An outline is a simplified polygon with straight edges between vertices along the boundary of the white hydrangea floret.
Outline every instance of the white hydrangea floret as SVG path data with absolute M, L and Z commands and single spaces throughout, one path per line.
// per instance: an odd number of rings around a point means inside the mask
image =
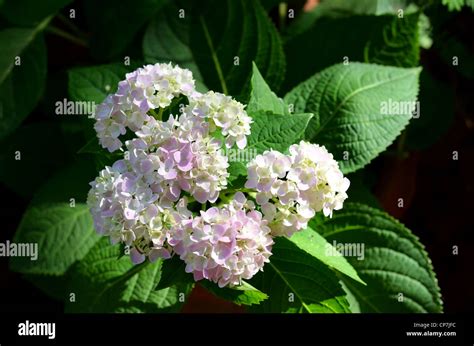
M 102 103 L 97 106 L 95 113 L 96 122 L 95 127 L 100 144 L 111 152 L 118 150 L 123 145 L 118 136 L 125 134 L 127 128 L 135 132 L 140 130 L 144 124 L 151 120 L 151 116 L 147 113 L 151 110 L 163 109 L 169 106 L 173 99 L 181 95 L 190 97 L 195 94 L 194 82 L 191 71 L 169 64 L 147 65 L 127 74 L 125 80 L 119 81 L 117 93 L 107 96 Z
M 152 261 L 159 257 L 169 258 L 171 249 L 165 242 L 168 233 L 176 223 L 191 216 L 190 212 L 184 207 L 164 207 L 157 202 L 159 197 L 141 175 L 133 171 L 128 161 L 120 160 L 111 167 L 106 167 L 92 183 L 87 202 L 92 214 L 95 227 L 98 233 L 109 237 L 113 244 L 121 242 L 130 247 L 132 260 L 136 263 L 142 262 L 147 257 Z M 185 203 L 184 199 L 181 204 Z
M 206 93 L 195 97 L 191 101 L 185 112 L 189 112 L 200 117 L 209 119 L 210 123 L 210 132 L 214 132 L 216 128 L 220 129 L 222 134 L 226 139 L 226 146 L 229 148 L 236 144 L 239 149 L 244 149 L 247 144 L 247 137 L 250 133 L 250 126 L 253 120 L 247 114 L 244 108 L 244 105 L 228 96 L 216 92 L 210 91 Z
M 289 147 L 289 156 L 272 150 L 259 155 L 249 163 L 246 187 L 257 191 L 256 200 L 261 207 L 265 217 L 269 221 L 274 235 L 280 236 L 284 235 L 291 236 L 294 232 L 307 227 L 307 222 L 318 212 L 322 211 L 325 216 L 332 216 L 333 210 L 340 210 L 347 196 L 346 192 L 350 183 L 348 179 L 344 177 L 332 155 L 322 146 L 302 141 Z

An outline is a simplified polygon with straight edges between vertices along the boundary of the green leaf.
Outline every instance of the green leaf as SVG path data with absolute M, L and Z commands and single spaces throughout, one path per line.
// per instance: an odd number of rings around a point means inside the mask
M 232 183 L 232 186 L 234 183 L 236 179 L 240 177 L 245 176 L 247 173 L 247 168 L 244 162 L 238 161 L 234 161 L 230 160 L 228 169 L 229 175 L 228 182 Z
M 251 80 L 251 85 L 250 98 L 246 109 L 248 114 L 252 115 L 257 112 L 261 111 L 274 113 L 277 114 L 288 115 L 289 113 L 288 107 L 283 100 L 278 97 L 270 88 L 263 78 L 259 71 L 257 66 L 253 62 L 253 72 Z
M 381 35 L 377 35 L 373 39 L 368 41 L 364 49 L 364 61 L 384 65 L 392 65 L 400 67 L 414 67 L 418 65 L 419 61 L 419 33 L 418 24 L 421 13 L 418 12 L 405 15 L 402 18 L 394 17 L 391 22 L 383 27 Z
M 87 199 L 87 194 L 90 188 L 89 182 L 93 181 L 97 175 L 97 171 L 93 163 L 87 158 L 77 158 L 74 162 L 55 173 L 35 192 L 30 204 L 31 205 L 37 205 L 47 203 L 70 203 L 73 197 L 75 203 L 85 203 Z
M 285 74 L 285 58 L 278 33 L 265 11 L 257 0 L 210 0 L 204 5 L 199 3 L 199 8 L 194 9 L 191 25 L 190 41 L 194 59 L 203 76 L 205 83 L 210 89 L 232 95 L 245 97 L 252 72 L 252 60 L 256 63 L 265 79 L 273 90 L 278 90 Z
M 329 242 L 335 241 L 342 246 L 346 244 L 359 244 L 364 246 L 364 260 L 359 260 L 355 257 L 345 256 L 357 271 L 359 276 L 367 283 L 366 287 L 343 277 L 344 282 L 357 300 L 362 312 L 442 312 L 442 303 L 439 288 L 431 262 L 423 246 L 415 235 L 393 218 L 381 211 L 361 204 L 346 203 L 343 210 L 339 211 L 331 218 L 317 217 L 310 222 L 311 227 L 318 230 Z
M 335 65 L 315 75 L 295 88 L 285 96 L 286 103 L 294 105 L 295 112 L 310 112 L 315 114 L 306 128 L 305 136 L 307 140 L 323 145 L 330 151 L 339 162 L 342 171 L 346 173 L 354 171 L 364 166 L 390 145 L 408 123 L 412 115 L 402 107 L 397 111 L 392 109 L 392 105 L 414 104 L 418 91 L 418 78 L 421 68 L 400 68 L 358 63 L 351 63 L 347 65 Z M 349 159 L 342 160 L 347 154 Z
M 472 0 L 464 0 L 465 6 L 469 7 L 472 10 L 470 11 L 474 11 L 474 1 Z
M 66 312 L 80 312 L 107 313 L 118 312 L 123 313 L 156 312 L 177 311 L 182 305 L 179 298 L 181 293 L 188 295 L 192 286 L 186 285 L 179 287 L 170 287 L 159 290 L 154 290 L 161 278 L 162 259 L 152 263 L 147 261 L 142 264 L 134 266 L 128 255 L 117 259 L 120 254 L 120 245 L 111 246 L 108 239 L 102 238 L 82 261 L 78 262 L 71 270 L 70 290 L 75 293 L 76 302 L 67 302 Z
M 332 0 L 322 2 L 310 11 L 301 13 L 289 26 L 284 33 L 284 40 L 289 41 L 309 30 L 314 35 L 319 31 L 312 27 L 318 26 L 327 19 L 335 31 L 337 36 L 341 34 L 337 26 L 338 20 L 350 20 L 353 18 L 360 23 L 362 27 L 355 27 L 351 26 L 351 31 L 356 30 L 357 33 L 363 36 L 359 39 L 347 30 L 348 35 L 357 42 L 364 42 L 372 34 L 379 35 L 381 32 L 377 30 L 366 30 L 371 25 L 386 22 L 386 20 L 400 14 L 399 9 L 403 10 L 403 15 L 412 14 L 416 9 L 416 5 L 407 6 L 407 0 Z M 310 47 L 322 38 L 319 35 L 315 37 L 316 41 L 308 41 Z M 386 16 L 379 22 L 376 17 L 388 14 L 393 16 Z M 352 42 L 342 37 L 337 37 L 344 40 L 344 44 Z M 329 32 L 327 36 L 331 40 L 333 33 Z M 352 53 L 355 53 L 346 46 L 345 50 Z M 362 18 L 367 22 L 364 25 Z M 332 48 L 338 48 L 335 44 Z M 322 20 L 322 22 L 317 21 Z
M 80 154 L 105 154 L 104 149 L 100 145 L 97 137 L 93 137 L 83 146 L 79 149 L 77 153 Z
M 8 0 L 0 10 L 0 15 L 8 20 L 11 24 L 22 26 L 29 26 L 37 24 L 42 20 L 48 16 L 54 14 L 73 1 L 71 0 L 50 0 L 46 1 L 28 0 Z
M 196 82 L 197 91 L 204 92 L 208 90 L 203 83 L 201 74 L 194 60 L 193 54 L 190 48 L 190 20 L 184 11 L 184 19 L 180 14 L 180 10 L 185 8 L 186 2 L 182 1 L 174 1 L 167 4 L 154 18 L 149 24 L 145 33 L 143 40 L 143 51 L 146 62 L 151 63 L 163 62 L 165 63 L 172 62 L 179 65 L 180 67 L 190 69 Z
M 14 238 L 14 243 L 32 243 L 38 245 L 38 257 L 36 261 L 31 261 L 29 257 L 12 257 L 10 263 L 11 270 L 26 274 L 63 275 L 73 263 L 83 258 L 94 245 L 99 238 L 94 229 L 92 219 L 87 206 L 83 204 L 76 204 L 74 208 L 67 204 L 44 204 L 31 207 L 24 214 Z
M 2 84 L 13 69 L 15 62 L 15 58 L 21 56 L 22 54 L 34 40 L 37 35 L 44 29 L 49 22 L 50 18 L 48 18 L 35 27 L 30 29 L 22 28 L 8 28 L 0 31 L 0 44 L 2 47 L 2 53 L 0 56 L 0 84 Z M 23 66 L 23 62 L 19 66 Z
M 349 307 L 352 313 L 361 313 L 360 306 L 357 300 L 353 294 L 347 287 L 342 280 L 340 283 L 343 289 L 346 294 L 346 298 L 349 304 Z
M 341 255 L 337 251 L 327 240 L 309 227 L 307 229 L 295 233 L 289 240 L 302 250 L 306 252 L 330 267 L 335 269 L 362 284 L 366 284 L 361 279 L 350 263 Z
M 69 79 L 68 88 L 70 97 L 75 101 L 90 101 L 98 103 L 102 102 L 108 94 L 114 93 L 117 89 L 119 81 L 125 79 L 125 74 L 132 71 L 138 67 L 138 63 L 132 63 L 128 66 L 121 64 L 113 64 L 90 67 L 74 68 L 68 71 Z
M 45 21 L 34 29 L 29 29 L 11 28 L 0 31 L 0 45 L 2 48 L 2 54 L 0 54 L 0 138 L 1 138 L 16 129 L 37 104 L 43 92 L 47 66 L 46 61 L 46 50 L 44 40 L 42 34 L 38 34 L 47 22 Z M 14 65 L 15 61 L 19 62 L 19 65 Z
M 114 0 L 103 0 L 99 2 L 92 0 L 86 0 L 84 3 L 84 11 L 87 22 L 92 32 L 90 44 L 90 50 L 92 55 L 97 58 L 104 60 L 110 60 L 119 56 L 134 39 L 136 35 L 139 31 L 146 23 L 160 8 L 166 2 L 163 0 L 144 0 L 140 1 L 130 0 L 122 0 L 118 2 Z
M 156 288 L 155 289 L 159 290 L 179 284 L 193 284 L 194 280 L 192 274 L 186 272 L 185 270 L 186 264 L 176 255 L 170 259 L 163 261 L 161 278 Z
M 257 305 L 269 297 L 264 293 L 252 286 L 246 282 L 242 282 L 242 285 L 233 287 L 225 287 L 221 288 L 216 284 L 212 282 L 205 280 L 201 280 L 200 284 L 216 296 L 232 302 L 238 305 Z
M 324 4 L 324 10 L 338 11 L 344 13 L 352 15 L 357 14 L 363 14 L 380 15 L 389 13 L 394 14 L 400 9 L 405 9 L 407 1 L 405 0 L 331 0 Z
M 106 166 L 112 166 L 114 162 L 123 158 L 123 154 L 119 152 L 110 153 L 105 149 L 100 146 L 98 139 L 94 136 L 84 145 L 77 151 L 77 154 L 82 154 L 91 155 L 94 162 L 97 170 L 102 170 Z
M 442 4 L 446 6 L 447 6 L 449 11 L 460 11 L 465 4 L 465 0 L 442 0 Z M 468 3 L 469 5 L 469 2 Z
M 305 14 L 303 18 L 296 21 L 294 25 L 299 25 L 303 28 L 289 28 L 290 34 L 285 43 L 284 48 L 287 61 L 287 71 L 283 91 L 287 91 L 317 72 L 335 64 L 343 62 L 345 56 L 350 62 L 357 61 L 364 61 L 364 47 L 376 31 L 381 31 L 388 19 L 374 16 L 345 16 L 333 18 L 321 13 L 318 5 L 314 11 L 315 18 L 310 17 L 313 13 Z M 299 24 L 300 20 L 304 23 Z
M 294 21 L 296 28 L 292 27 L 285 43 L 285 51 L 287 59 L 287 73 L 284 85 L 285 91 L 312 75 L 332 65 L 346 61 L 353 62 L 357 61 L 404 67 L 413 67 L 418 64 L 419 54 L 419 37 L 418 23 L 419 13 L 404 13 L 403 18 L 393 15 L 376 16 L 372 15 L 350 15 L 351 12 L 344 11 L 326 10 L 333 2 L 329 1 L 319 6 L 312 12 L 303 15 L 302 19 Z
M 273 149 L 282 152 L 286 152 L 289 146 L 303 138 L 305 130 L 313 115 L 308 113 L 290 115 L 292 116 L 285 115 L 266 113 L 260 111 L 253 114 L 253 122 L 251 125 L 251 133 L 248 137 L 248 144 L 245 150 L 250 151 L 255 150 L 260 154 L 267 150 Z
M 433 44 L 432 34 L 433 28 L 433 27 L 430 20 L 428 16 L 423 13 L 420 13 L 420 15 L 418 23 L 418 28 L 419 46 L 424 49 L 426 50 L 430 49 Z
M 348 304 L 345 298 L 345 294 L 335 273 L 325 265 L 311 255 L 300 249 L 287 238 L 280 237 L 275 239 L 275 243 L 272 250 L 273 254 L 270 258 L 270 262 L 265 265 L 263 272 L 259 272 L 250 282 L 254 287 L 268 294 L 269 298 L 256 307 L 252 307 L 255 312 L 289 312 L 294 313 L 299 312 L 308 313 L 341 313 L 350 312 Z

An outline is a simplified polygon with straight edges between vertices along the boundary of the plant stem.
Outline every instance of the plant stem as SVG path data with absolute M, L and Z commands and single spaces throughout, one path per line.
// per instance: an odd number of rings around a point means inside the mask
M 256 199 L 257 194 L 258 193 L 254 191 L 252 192 L 247 192 L 248 195 L 253 198 Z
M 86 41 L 80 38 L 76 37 L 69 33 L 65 31 L 54 26 L 51 25 L 46 28 L 46 31 L 63 38 L 78 45 L 85 47 L 89 46 L 88 45 Z
M 231 189 L 223 190 L 222 193 L 227 194 L 235 193 L 241 191 L 239 192 L 243 192 L 250 193 L 255 192 L 255 190 L 247 188 L 240 188 L 238 189 Z
M 210 49 L 212 57 L 216 70 L 222 89 L 222 90 L 224 94 L 228 94 L 228 91 L 224 76 L 216 53 L 213 45 L 212 40 L 208 31 L 207 26 L 203 18 L 201 17 L 200 16 L 200 20 L 205 36 L 206 40 Z

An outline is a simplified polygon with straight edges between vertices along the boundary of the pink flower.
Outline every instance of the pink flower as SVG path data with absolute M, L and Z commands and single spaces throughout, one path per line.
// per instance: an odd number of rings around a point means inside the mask
M 263 219 L 261 213 L 257 211 L 246 209 L 247 202 L 242 193 L 238 193 L 232 202 L 221 207 L 213 207 L 190 220 L 184 220 L 174 231 L 169 233 L 168 243 L 172 245 L 175 251 L 186 264 L 186 271 L 193 273 L 195 280 L 207 279 L 216 283 L 221 287 L 239 285 L 243 279 L 250 279 L 268 262 L 271 255 L 271 249 L 273 242 L 267 222 Z

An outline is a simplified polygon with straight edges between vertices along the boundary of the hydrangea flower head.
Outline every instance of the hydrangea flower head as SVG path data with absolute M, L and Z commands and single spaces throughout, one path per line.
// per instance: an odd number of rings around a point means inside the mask
M 112 243 L 122 243 L 130 247 L 130 256 L 134 263 L 178 256 L 185 262 L 187 272 L 192 273 L 195 280 L 208 279 L 221 287 L 239 285 L 259 272 L 270 259 L 274 236 L 291 236 L 294 232 L 306 228 L 308 221 L 318 212 L 331 217 L 334 210 L 342 208 L 350 182 L 343 175 L 332 155 L 323 147 L 302 141 L 291 146 L 287 155 L 271 149 L 256 157 L 247 166 L 248 174 L 246 184 L 249 199 L 238 189 L 227 190 L 229 161 L 221 148 L 237 146 L 240 150 L 246 147 L 252 121 L 245 111 L 245 106 L 228 96 L 212 91 L 202 94 L 195 90 L 191 72 L 169 64 L 157 64 L 146 66 L 126 75 L 126 79 L 120 82 L 116 93 L 108 96 L 97 108 L 95 128 L 101 145 L 111 152 L 123 150 L 123 158 L 104 168 L 92 183 L 87 200 L 97 232 L 110 238 Z M 163 121 L 163 110 L 171 105 L 173 99 L 185 95 L 189 104 L 180 106 L 180 114 L 171 114 Z M 125 142 L 125 149 L 120 135 L 135 135 Z
M 190 97 L 195 94 L 194 81 L 191 71 L 169 64 L 146 65 L 146 66 L 126 75 L 126 79 L 119 82 L 117 92 L 107 97 L 102 103 L 97 106 L 95 113 L 96 121 L 95 128 L 101 145 L 112 153 L 122 146 L 119 136 L 125 134 L 127 128 L 135 132 L 140 130 L 151 117 L 148 112 L 155 109 L 168 107 L 174 98 L 183 95 Z
M 242 193 L 237 193 L 233 200 L 229 203 L 220 207 L 213 207 L 205 211 L 201 211 L 200 216 L 181 222 L 181 226 L 176 228 L 174 232 L 169 234 L 169 242 L 180 257 L 186 264 L 186 271 L 192 273 L 196 281 L 204 278 L 216 283 L 221 287 L 239 285 L 243 279 L 249 279 L 262 269 L 265 263 L 269 261 L 273 241 L 271 235 L 271 231 L 261 213 L 253 209 L 253 205 L 247 201 Z
M 257 190 L 256 202 L 261 206 L 265 219 L 269 221 L 274 235 L 279 236 L 283 235 L 290 236 L 295 232 L 307 227 L 307 222 L 318 212 L 322 211 L 325 216 L 332 216 L 333 210 L 340 210 L 347 196 L 346 192 L 350 183 L 348 179 L 344 177 L 332 155 L 324 147 L 302 141 L 289 147 L 289 156 L 272 150 L 260 154 L 248 164 L 248 177 L 245 187 Z

